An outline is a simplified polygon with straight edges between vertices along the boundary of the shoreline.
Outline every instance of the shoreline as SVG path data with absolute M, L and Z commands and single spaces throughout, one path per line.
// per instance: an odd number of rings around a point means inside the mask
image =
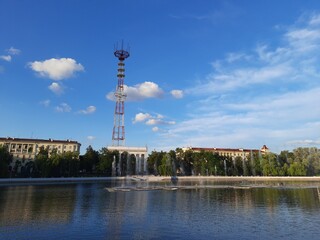
M 258 182 L 266 181 L 283 182 L 291 182 L 295 181 L 306 182 L 320 182 L 320 176 L 306 177 L 291 177 L 287 176 L 283 177 L 272 176 L 268 177 L 262 176 L 180 176 L 176 177 L 170 176 L 136 176 L 114 177 L 78 177 L 56 178 L 0 178 L 0 186 L 9 185 L 21 185 L 44 184 L 54 184 L 87 183 L 101 182 L 118 181 L 128 180 L 135 181 L 157 182 L 172 181 L 203 181 L 207 180 L 219 182 L 235 182 L 239 181 Z

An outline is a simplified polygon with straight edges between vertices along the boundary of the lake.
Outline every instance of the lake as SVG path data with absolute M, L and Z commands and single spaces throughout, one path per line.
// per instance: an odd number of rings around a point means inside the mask
M 6 185 L 0 186 L 0 239 L 140 239 L 319 239 L 320 229 L 320 182 L 304 183 L 261 182 L 257 183 L 239 181 L 187 180 L 150 182 L 129 179 L 127 180 L 115 180 L 93 183 L 69 183 L 18 185 Z

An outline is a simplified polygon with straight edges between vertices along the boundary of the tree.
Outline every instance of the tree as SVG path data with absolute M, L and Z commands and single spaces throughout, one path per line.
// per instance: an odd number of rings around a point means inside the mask
M 162 164 L 162 160 L 163 156 L 167 153 L 160 151 L 162 152 L 152 151 L 150 155 L 148 157 L 148 170 L 149 174 L 157 175 L 160 174 L 160 165 Z
M 60 171 L 60 176 L 74 177 L 78 176 L 80 162 L 79 161 L 79 156 L 77 152 L 68 152 L 70 151 L 62 153 L 59 157 L 60 159 L 59 165 Z
M 136 156 L 133 154 L 131 154 L 129 158 L 129 173 L 126 174 L 132 175 L 136 174 Z
M 129 154 L 127 151 L 123 151 L 125 152 L 121 153 L 120 158 L 121 156 L 121 163 L 120 167 L 121 171 L 120 170 L 121 176 L 126 176 L 127 174 L 127 168 L 128 164 Z
M 39 153 L 36 155 L 35 160 L 35 176 L 40 177 L 49 177 L 50 175 L 51 169 L 51 165 L 49 161 L 48 162 L 49 158 L 48 148 L 40 147 L 39 149 Z
M 158 169 L 159 169 L 159 171 L 160 175 L 165 176 L 171 176 L 173 175 L 172 166 L 172 160 L 170 154 L 166 153 L 168 154 L 163 154 L 161 161 L 161 163 Z
M 99 152 L 99 161 L 97 167 L 98 173 L 103 175 L 106 176 L 111 176 L 112 174 L 112 164 L 115 159 L 115 163 L 117 163 L 119 160 L 119 152 L 117 151 L 110 151 L 106 148 L 102 148 Z
M 277 156 L 275 154 L 271 153 L 268 153 L 264 155 L 263 154 L 261 164 L 262 172 L 264 176 L 279 176 L 279 171 L 281 168 L 277 160 Z
M 306 176 L 307 170 L 305 166 L 304 165 L 304 164 L 297 162 L 295 162 L 289 165 L 291 166 L 288 169 L 288 174 L 291 176 Z
M 234 159 L 234 174 L 234 175 L 238 176 L 242 176 L 244 172 L 243 167 L 243 162 L 242 164 L 243 160 L 242 157 L 238 156 Z
M 320 175 L 320 153 L 319 149 L 315 148 L 309 148 L 309 154 L 307 158 L 308 164 L 308 175 L 312 176 L 319 175 Z
M 12 157 L 8 150 L 9 149 L 5 146 L 0 146 L 0 177 L 3 178 L 8 177 L 9 175 L 9 165 L 12 161 Z
M 91 173 L 93 173 L 96 169 L 96 167 L 99 162 L 99 152 L 94 150 L 91 145 L 89 145 L 86 150 L 86 153 L 81 157 L 80 161 L 80 165 L 79 167 L 82 172 Z
M 193 166 L 194 162 L 193 155 L 193 151 L 191 150 L 186 150 L 182 159 L 181 160 L 180 164 L 184 170 L 185 175 L 188 176 L 193 175 Z

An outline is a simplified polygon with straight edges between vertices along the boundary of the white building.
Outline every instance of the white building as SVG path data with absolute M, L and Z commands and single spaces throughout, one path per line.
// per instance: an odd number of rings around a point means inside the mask
M 0 146 L 7 146 L 9 152 L 13 157 L 13 163 L 18 160 L 19 160 L 23 163 L 27 161 L 33 161 L 36 157 L 42 147 L 49 150 L 49 156 L 53 149 L 57 149 L 57 153 L 71 152 L 75 152 L 80 153 L 80 148 L 81 144 L 76 141 L 69 140 L 39 139 L 14 138 L 13 138 L 8 137 L 4 138 L 0 138 Z
M 121 156 L 122 153 L 126 152 L 128 153 L 127 166 L 128 168 L 129 166 L 128 162 L 131 155 L 135 155 L 136 162 L 135 167 L 136 165 L 135 173 L 136 175 L 141 174 L 147 174 L 147 158 L 148 154 L 147 151 L 147 147 L 135 147 L 115 146 L 109 146 L 106 148 L 110 151 L 118 151 L 120 156 Z M 113 166 L 112 175 L 122 175 L 120 171 L 121 167 L 121 162 L 120 160 L 117 164 L 114 160 Z M 122 157 L 118 158 L 121 159 L 121 158 Z

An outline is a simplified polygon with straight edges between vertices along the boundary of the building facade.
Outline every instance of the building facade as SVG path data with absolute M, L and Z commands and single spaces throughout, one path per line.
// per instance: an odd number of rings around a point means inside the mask
M 22 164 L 26 162 L 35 160 L 36 156 L 39 152 L 41 148 L 48 149 L 49 156 L 52 150 L 56 149 L 57 153 L 72 152 L 80 153 L 80 148 L 81 144 L 76 141 L 69 140 L 39 139 L 14 138 L 7 137 L 5 138 L 0 138 L 0 146 L 7 146 L 9 152 L 13 158 L 13 165 L 19 159 L 22 163 Z
M 148 151 L 147 147 L 135 147 L 115 146 L 109 146 L 106 148 L 110 151 L 118 151 L 120 156 L 119 159 L 121 159 L 121 154 L 125 152 L 128 152 L 127 167 L 129 167 L 129 159 L 130 155 L 134 155 L 136 160 L 136 164 L 135 165 L 136 167 L 134 171 L 135 175 L 146 175 L 147 173 L 147 161 Z M 112 175 L 115 176 L 121 176 L 122 174 L 120 168 L 121 170 L 121 162 L 120 160 L 117 164 L 115 160 L 114 161 L 112 165 Z M 129 172 L 129 169 L 127 169 L 127 172 Z
M 203 151 L 208 152 L 217 153 L 221 156 L 225 156 L 233 158 L 240 157 L 243 159 L 249 159 L 251 154 L 254 153 L 264 155 L 264 154 L 269 152 L 269 148 L 265 145 L 264 145 L 260 148 L 262 149 L 246 149 L 238 148 L 240 149 L 230 148 L 208 148 L 194 147 L 190 147 L 182 148 L 183 151 L 191 150 L 195 152 L 199 152 Z

